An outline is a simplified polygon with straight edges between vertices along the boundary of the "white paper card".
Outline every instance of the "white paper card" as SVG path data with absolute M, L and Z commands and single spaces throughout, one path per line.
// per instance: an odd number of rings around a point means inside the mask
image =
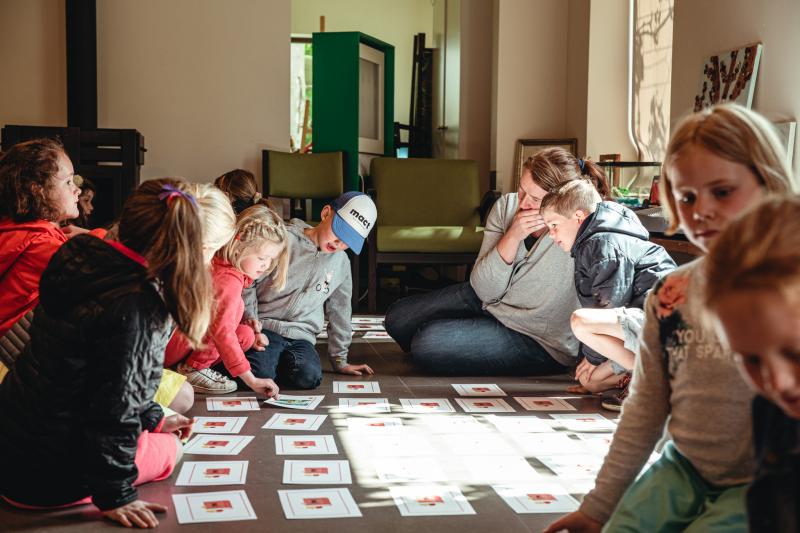
M 351 319 L 351 324 L 373 324 L 382 325 L 384 321 L 384 318 L 380 316 L 353 316 Z
M 207 411 L 257 411 L 261 409 L 255 396 L 252 397 L 210 397 L 206 398 L 207 406 Z
M 482 412 L 494 413 L 495 412 L 515 412 L 514 408 L 509 405 L 505 400 L 497 398 L 456 398 L 455 400 L 465 412 L 475 413 Z
M 328 489 L 322 489 L 292 490 L 278 490 L 280 501 L 287 519 L 308 519 L 331 518 L 362 517 L 362 514 L 347 488 Z
M 345 381 L 333 381 L 333 392 L 336 393 L 363 394 L 380 393 L 380 387 L 378 382 Z
M 351 324 L 352 331 L 385 331 L 383 325 L 379 324 Z
M 577 501 L 567 493 L 565 489 L 559 485 L 552 483 L 536 483 L 527 484 L 496 485 L 492 487 L 516 513 L 567 513 L 577 510 L 579 505 Z
M 536 480 L 542 478 L 524 457 L 517 456 L 464 456 L 462 461 L 470 476 L 470 481 L 481 484 Z
M 505 392 L 496 384 L 452 384 L 453 388 L 462 396 L 507 396 Z
M 505 416 L 490 415 L 485 418 L 501 432 L 506 433 L 521 433 L 525 432 L 532 433 L 547 433 L 555 431 L 547 421 L 534 416 Z
M 474 510 L 458 488 L 453 485 L 414 485 L 408 486 L 389 487 L 390 493 L 402 516 L 467 515 L 475 514 Z
M 567 478 L 595 478 L 603 463 L 603 458 L 594 455 L 586 454 L 576 454 L 574 455 L 542 455 L 535 457 L 540 461 L 557 475 Z
M 518 433 L 514 434 L 507 434 L 519 450 L 524 456 L 531 457 L 542 455 L 571 454 L 580 454 L 585 453 L 586 449 L 582 442 L 571 438 L 567 435 L 562 433 Z
M 332 435 L 302 435 L 298 436 L 282 435 L 275 435 L 276 455 L 314 455 L 337 454 L 339 453 Z
M 438 434 L 445 434 L 449 433 L 453 434 L 462 433 L 487 433 L 491 431 L 486 425 L 482 424 L 472 416 L 444 415 L 431 415 L 421 418 L 422 422 L 426 425 L 431 433 Z
M 364 442 L 368 447 L 367 452 L 376 457 L 399 457 L 412 456 L 435 455 L 436 451 L 425 437 L 415 434 L 404 433 L 396 435 L 395 434 L 383 435 L 364 435 Z
M 350 484 L 352 481 L 349 464 L 348 460 L 332 461 L 311 461 L 287 460 L 284 463 L 283 484 Z
M 544 397 L 514 397 L 515 400 L 527 410 L 532 411 L 575 411 L 576 408 L 564 400 L 556 398 Z
M 230 435 L 211 435 L 197 434 L 183 448 L 184 453 L 206 455 L 237 455 L 253 440 L 254 436 Z
M 404 428 L 402 419 L 398 418 L 384 417 L 347 417 L 348 431 L 355 433 L 377 433 L 379 434 L 393 432 L 391 433 L 402 432 Z
M 299 396 L 283 394 L 280 394 L 278 399 L 271 398 L 263 402 L 274 406 L 293 409 L 300 409 L 313 410 L 319 405 L 324 398 L 324 395 L 314 396 Z
M 409 399 L 400 399 L 400 402 L 406 413 L 423 413 L 448 412 L 453 413 L 455 410 L 448 400 L 443 398 L 424 399 L 413 398 Z
M 257 518 L 244 490 L 237 491 L 178 494 L 172 496 L 177 519 L 180 524 L 209 522 L 219 522 L 245 520 L 251 520 Z
M 582 433 L 578 433 L 577 436 L 583 443 L 586 449 L 591 453 L 604 457 L 608 452 L 614 437 L 613 434 Z
M 375 339 L 389 340 L 393 339 L 388 333 L 384 331 L 368 331 L 363 335 L 362 339 L 370 339 L 377 340 Z
M 245 484 L 248 466 L 248 461 L 217 461 L 199 462 L 187 461 L 182 464 L 180 473 L 176 482 L 177 486 L 233 485 L 238 484 Z
M 484 455 L 488 456 L 501 455 L 519 455 L 515 449 L 501 436 L 496 434 L 453 434 L 451 435 L 440 435 L 439 439 L 442 443 L 446 451 L 446 455 Z
M 439 460 L 428 457 L 392 457 L 390 458 L 381 458 L 372 462 L 378 478 L 381 482 L 392 483 L 425 482 L 435 482 L 446 481 L 447 477 L 439 465 Z
M 271 417 L 263 427 L 262 429 L 315 431 L 318 430 L 321 425 L 327 417 L 327 415 L 309 414 L 296 414 L 276 413 Z
M 388 399 L 384 398 L 339 398 L 339 409 L 341 412 L 354 413 L 391 413 L 391 408 Z
M 558 423 L 568 430 L 577 432 L 598 431 L 615 431 L 617 426 L 609 420 L 599 414 L 551 414 L 550 416 L 558 421 Z
M 196 433 L 211 434 L 232 434 L 239 433 L 248 417 L 205 417 L 201 416 L 195 418 L 193 429 Z

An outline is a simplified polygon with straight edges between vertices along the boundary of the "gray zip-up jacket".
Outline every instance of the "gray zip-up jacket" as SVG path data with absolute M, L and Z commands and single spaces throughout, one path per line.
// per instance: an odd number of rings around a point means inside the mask
M 298 219 L 293 219 L 286 225 L 289 237 L 289 262 L 286 286 L 281 290 L 275 288 L 269 275 L 262 277 L 243 292 L 247 316 L 257 316 L 265 328 L 287 338 L 315 343 L 317 334 L 322 331 L 325 318 L 328 318 L 328 349 L 330 360 L 336 370 L 346 366 L 348 350 L 352 339 L 351 318 L 351 304 L 352 284 L 350 264 L 346 252 L 324 253 L 318 250 L 315 243 L 305 236 L 304 229 L 312 227 Z
M 506 264 L 496 249 L 496 245 L 510 226 L 517 211 L 519 203 L 517 193 L 504 194 L 495 204 L 486 222 L 485 233 L 480 252 L 470 277 L 470 283 L 486 309 L 506 327 L 533 338 L 559 363 L 566 366 L 574 366 L 577 357 L 578 343 L 571 330 L 570 317 L 573 311 L 580 307 L 573 279 L 574 267 L 573 259 L 561 250 L 547 234 L 542 235 L 534 244 L 529 252 L 521 242 L 512 265 Z

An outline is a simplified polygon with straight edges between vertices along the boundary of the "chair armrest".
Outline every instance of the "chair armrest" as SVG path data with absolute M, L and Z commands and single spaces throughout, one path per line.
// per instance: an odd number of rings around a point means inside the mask
M 478 208 L 478 211 L 480 215 L 481 224 L 485 226 L 488 216 L 495 202 L 500 198 L 501 194 L 499 191 L 493 190 L 488 190 L 484 195 L 482 199 Z

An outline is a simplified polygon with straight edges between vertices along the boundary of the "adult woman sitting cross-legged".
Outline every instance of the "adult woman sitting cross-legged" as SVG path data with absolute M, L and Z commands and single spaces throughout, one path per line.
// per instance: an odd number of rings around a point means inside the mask
M 385 321 L 386 329 L 404 350 L 411 353 L 415 363 L 429 372 L 448 375 L 545 375 L 563 372 L 577 361 L 578 343 L 570 330 L 570 314 L 579 307 L 573 280 L 573 259 L 562 251 L 548 236 L 539 208 L 542 198 L 561 183 L 576 179 L 591 179 L 602 197 L 608 196 L 608 186 L 602 170 L 591 162 L 578 159 L 564 149 L 552 148 L 538 153 L 524 163 L 518 192 L 503 195 L 495 204 L 488 218 L 480 252 L 469 281 L 433 292 L 400 299 L 389 308 Z

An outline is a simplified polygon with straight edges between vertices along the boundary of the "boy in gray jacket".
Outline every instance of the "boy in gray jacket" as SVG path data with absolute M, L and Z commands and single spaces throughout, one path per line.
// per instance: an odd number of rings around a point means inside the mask
M 575 259 L 575 287 L 582 307 L 571 316 L 572 333 L 583 343 L 581 350 L 584 359 L 576 368 L 576 377 L 589 392 L 600 392 L 628 383 L 619 377 L 632 369 L 643 320 L 643 306 L 646 295 L 659 279 L 676 268 L 676 264 L 661 246 L 649 241 L 649 234 L 633 211 L 619 204 L 602 200 L 591 183 L 585 180 L 575 180 L 562 185 L 545 196 L 541 205 L 541 212 L 553 240 Z M 603 406 L 613 410 L 620 402 L 606 401 Z
M 358 365 L 348 364 L 347 357 L 352 337 L 351 322 L 351 305 L 352 283 L 350 265 L 345 250 L 349 248 L 359 255 L 365 240 L 377 217 L 376 207 L 368 195 L 358 192 L 347 192 L 322 209 L 320 225 L 313 227 L 298 219 L 292 219 L 287 225 L 289 240 L 289 274 L 285 287 L 280 290 L 272 286 L 269 275 L 257 280 L 250 289 L 245 290 L 244 296 L 248 311 L 261 321 L 262 331 L 269 342 L 263 351 L 253 350 L 245 353 L 255 377 L 276 379 L 281 385 L 299 389 L 314 389 L 322 382 L 322 372 L 319 355 L 314 346 L 317 334 L 322 331 L 325 318 L 328 319 L 328 351 L 333 368 L 338 372 L 351 375 L 372 374 L 372 369 L 366 364 Z

